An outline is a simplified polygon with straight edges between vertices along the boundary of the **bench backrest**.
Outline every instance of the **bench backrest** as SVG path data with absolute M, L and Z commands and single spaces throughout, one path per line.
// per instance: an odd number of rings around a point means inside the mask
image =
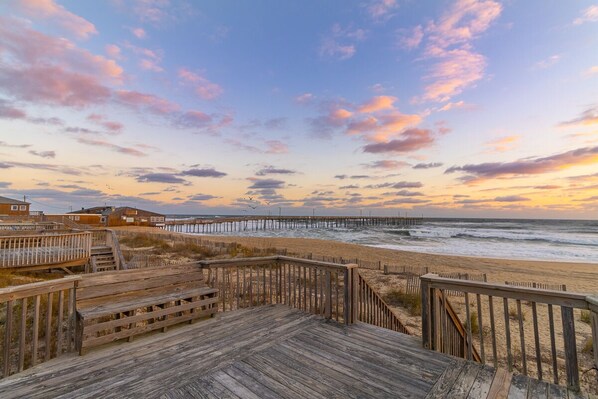
M 157 291 L 164 293 L 172 292 L 189 288 L 198 288 L 206 286 L 202 269 L 199 265 L 189 264 L 164 267 L 105 272 L 83 275 L 77 286 L 77 300 L 87 300 L 105 297 L 112 297 L 124 294 L 132 296 Z

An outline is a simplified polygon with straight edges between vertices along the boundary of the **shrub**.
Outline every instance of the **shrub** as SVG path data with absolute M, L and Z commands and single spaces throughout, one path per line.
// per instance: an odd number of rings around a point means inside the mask
M 591 322 L 591 318 L 590 311 L 588 310 L 582 310 L 581 313 L 580 320 L 585 323 L 590 324 Z
M 464 326 L 466 330 L 467 329 L 469 324 L 471 325 L 471 330 L 472 334 L 476 334 L 479 333 L 479 328 L 477 312 L 471 312 L 470 315 L 469 319 L 469 323 L 467 321 Z
M 208 257 L 212 257 L 216 254 L 209 248 L 201 246 L 191 242 L 186 242 L 184 243 L 177 243 L 171 248 L 169 252 L 170 252 L 197 259 L 204 259 Z
M 119 238 L 119 242 L 131 248 L 153 247 L 157 249 L 165 250 L 170 249 L 170 245 L 163 239 L 152 235 L 146 234 L 137 234 L 133 236 L 127 236 Z
M 581 351 L 586 354 L 592 354 L 593 352 L 593 338 L 591 337 L 587 339 Z
M 509 311 L 509 318 L 514 320 L 518 320 L 518 312 L 516 308 L 510 308 Z M 522 321 L 525 321 L 526 319 L 526 314 L 522 309 L 521 315 Z
M 409 294 L 404 292 L 399 289 L 392 289 L 383 294 L 383 299 L 389 304 L 394 306 L 398 306 L 406 308 L 411 316 L 416 316 L 421 314 L 421 299 L 420 295 L 414 294 Z

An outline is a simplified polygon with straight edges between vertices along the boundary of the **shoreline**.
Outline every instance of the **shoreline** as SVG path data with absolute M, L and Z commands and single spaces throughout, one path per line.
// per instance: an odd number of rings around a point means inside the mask
M 369 261 L 379 261 L 390 265 L 405 266 L 429 267 L 431 271 L 446 272 L 466 272 L 487 273 L 489 282 L 502 283 L 509 281 L 525 281 L 566 284 L 568 291 L 594 294 L 598 292 L 598 263 L 590 263 L 536 260 L 525 260 L 433 254 L 375 247 L 338 241 L 306 238 L 260 237 L 220 235 L 201 235 L 169 232 L 158 228 L 140 227 L 123 227 L 118 230 L 165 235 L 172 234 L 197 238 L 205 241 L 220 242 L 236 242 L 245 246 L 263 248 L 285 248 L 291 252 L 337 257 L 354 258 Z

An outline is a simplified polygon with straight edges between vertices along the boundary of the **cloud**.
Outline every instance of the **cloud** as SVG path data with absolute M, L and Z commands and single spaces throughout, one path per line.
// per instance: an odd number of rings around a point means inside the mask
M 559 126 L 563 127 L 576 126 L 586 126 L 598 124 L 598 106 L 594 106 L 589 108 L 580 114 L 580 116 L 574 119 L 560 123 Z
M 406 162 L 402 161 L 388 160 L 381 160 L 377 161 L 374 161 L 370 163 L 362 165 L 366 167 L 366 168 L 381 169 L 399 169 L 405 167 L 410 166 L 410 164 Z
M 434 162 L 432 163 L 419 163 L 413 166 L 413 169 L 426 169 L 435 168 L 443 166 L 443 163 L 438 162 Z
M 353 57 L 356 52 L 356 43 L 364 40 L 366 36 L 366 31 L 362 29 L 343 28 L 340 24 L 336 23 L 332 27 L 329 32 L 322 38 L 319 50 L 319 54 L 323 57 L 334 58 L 338 60 L 346 60 Z
M 368 153 L 404 153 L 416 151 L 420 149 L 428 147 L 434 143 L 434 138 L 433 138 L 430 130 L 426 129 L 420 129 L 412 128 L 414 129 L 409 129 L 402 132 L 400 138 L 384 142 L 369 144 L 363 147 L 363 152 Z
M 424 94 L 415 100 L 427 102 L 445 102 L 472 86 L 478 81 L 483 78 L 486 65 L 485 57 L 473 50 L 472 42 L 490 27 L 493 21 L 498 18 L 502 10 L 501 4 L 492 0 L 457 0 L 438 20 L 430 22 L 425 29 L 427 39 L 423 55 L 423 59 L 433 60 L 433 64 L 424 78 L 428 82 L 424 89 Z
M 424 185 L 420 182 L 416 182 L 400 181 L 402 182 L 395 183 L 390 186 L 391 187 L 396 189 L 405 188 L 420 188 Z
M 265 151 L 265 153 L 270 154 L 280 154 L 287 153 L 289 152 L 287 144 L 286 144 L 281 141 L 277 140 L 267 140 L 265 143 L 267 147 Z
M 534 64 L 533 69 L 546 69 L 554 65 L 560 61 L 561 60 L 561 56 L 557 54 L 558 55 L 553 55 L 545 59 L 541 60 Z
M 9 187 L 12 183 L 8 182 L 4 182 L 0 181 L 0 188 L 5 188 Z
M 20 0 L 13 2 L 18 8 L 31 18 L 40 19 L 47 19 L 56 21 L 57 24 L 80 39 L 87 39 L 90 35 L 98 33 L 94 25 L 85 19 L 67 10 L 62 6 L 56 3 L 52 0 Z
M 438 111 L 442 112 L 445 111 L 449 111 L 453 109 L 469 108 L 473 107 L 463 101 L 458 101 L 456 102 L 449 102 L 442 106 Z
M 138 157 L 142 157 L 147 155 L 147 154 L 134 148 L 130 147 L 125 147 L 115 144 L 109 142 L 104 140 L 90 139 L 81 137 L 77 139 L 78 143 L 99 147 L 103 147 L 115 152 Z
M 189 196 L 188 195 L 188 200 L 193 201 L 206 201 L 214 199 L 222 198 L 222 197 L 210 195 L 208 194 L 197 194 Z
M 153 113 L 165 115 L 170 114 L 178 110 L 179 106 L 165 99 L 156 96 L 152 94 L 143 93 L 135 91 L 123 90 L 119 90 L 115 92 L 117 101 L 139 111 L 149 111 Z
M 157 183 L 178 184 L 186 184 L 184 185 L 190 184 L 186 180 L 180 177 L 175 174 L 169 173 L 149 173 L 147 174 L 143 174 L 136 177 L 136 181 L 144 183 Z
M 55 172 L 70 175 L 80 175 L 84 173 L 84 168 L 75 168 L 68 166 L 63 165 L 45 164 L 32 163 L 16 162 L 0 162 L 0 169 L 19 168 L 24 168 L 38 170 L 43 170 Z
M 265 179 L 251 178 L 247 179 L 253 183 L 249 187 L 249 189 L 279 189 L 284 188 L 285 182 L 280 180 L 272 179 Z
M 420 25 L 418 25 L 411 30 L 412 31 L 406 32 L 403 30 L 399 30 L 399 38 L 398 42 L 400 47 L 410 50 L 414 49 L 418 47 L 422 41 L 424 37 L 424 28 Z
M 530 199 L 522 196 L 514 195 L 510 195 L 512 196 L 501 196 L 494 198 L 494 201 L 499 202 L 515 202 L 530 201 Z
M 181 175 L 187 176 L 200 177 L 204 177 L 219 178 L 223 177 L 228 174 L 224 172 L 218 171 L 214 168 L 194 168 L 181 172 Z
M 214 99 L 218 97 L 223 93 L 223 89 L 217 84 L 210 81 L 204 77 L 185 68 L 180 68 L 178 71 L 178 76 L 181 81 L 192 85 L 194 90 L 196 94 L 205 100 L 210 100 Z
M 55 158 L 56 154 L 55 151 L 41 151 L 39 152 L 34 150 L 30 150 L 29 153 L 36 156 L 44 158 Z
M 277 168 L 273 166 L 267 166 L 265 167 L 256 172 L 257 177 L 258 176 L 263 176 L 271 174 L 284 174 L 289 175 L 298 173 L 294 170 L 281 168 Z
M 357 185 L 346 185 L 344 186 L 340 186 L 339 189 L 357 189 L 360 187 Z
M 295 102 L 302 105 L 310 104 L 315 98 L 315 95 L 311 93 L 303 93 L 303 94 L 296 96 L 294 99 Z
M 347 125 L 346 133 L 350 135 L 361 135 L 363 139 L 368 141 L 381 142 L 387 141 L 391 137 L 404 134 L 401 130 L 407 127 L 419 124 L 422 120 L 421 116 L 414 114 L 403 114 L 396 110 L 392 111 L 376 117 L 372 116 L 368 116 L 363 119 L 355 119 L 350 121 Z
M 154 61 L 146 59 L 142 59 L 139 63 L 139 67 L 144 70 L 155 72 L 162 72 L 165 70 Z
M 517 146 L 517 142 L 520 140 L 520 136 L 516 135 L 510 135 L 512 136 L 507 136 L 499 138 L 489 141 L 485 144 L 488 149 L 488 152 L 500 153 L 514 150 Z
M 371 99 L 367 102 L 362 105 L 358 108 L 359 112 L 364 113 L 371 113 L 384 110 L 394 109 L 393 103 L 398 99 L 392 96 L 376 96 Z
M 593 66 L 587 69 L 584 74 L 588 76 L 594 75 L 598 74 L 598 65 L 594 66 Z
M 390 192 L 384 193 L 381 195 L 388 196 L 411 197 L 416 196 L 421 196 L 425 195 L 421 192 L 406 190 L 400 190 L 396 192 Z
M 187 111 L 182 114 L 176 119 L 175 124 L 180 127 L 189 128 L 204 128 L 210 126 L 213 120 L 211 116 L 204 113 L 200 111 Z
M 16 145 L 14 144 L 10 144 L 6 142 L 2 141 L 0 141 L 0 147 L 17 148 L 28 148 L 32 146 L 33 145 L 27 144 L 20 144 Z
M 114 44 L 110 44 L 105 46 L 105 51 L 107 55 L 113 59 L 120 59 L 122 58 L 121 49 L 120 47 Z
M 102 127 L 112 134 L 117 134 L 121 132 L 124 127 L 122 123 L 108 120 L 106 116 L 104 115 L 92 113 L 88 115 L 86 119 L 90 122 L 97 125 Z
M 384 21 L 389 19 L 393 15 L 393 11 L 397 9 L 398 7 L 396 0 L 371 0 L 367 6 L 367 13 L 373 20 L 378 21 Z
M 597 22 L 598 20 L 598 5 L 591 5 L 582 11 L 581 16 L 575 19 L 573 22 L 574 25 L 579 25 L 583 24 L 587 22 Z
M 510 176 L 532 175 L 552 172 L 566 169 L 578 165 L 586 165 L 598 162 L 598 146 L 595 147 L 584 147 L 550 156 L 538 158 L 527 158 L 512 162 L 500 162 L 476 164 L 469 164 L 462 166 L 454 166 L 449 168 L 444 172 L 447 174 L 458 172 L 469 174 L 460 179 L 471 182 L 479 180 Z
M 147 34 L 145 30 L 143 28 L 139 27 L 135 28 L 129 28 L 130 31 L 136 38 L 140 39 L 142 39 L 146 38 Z

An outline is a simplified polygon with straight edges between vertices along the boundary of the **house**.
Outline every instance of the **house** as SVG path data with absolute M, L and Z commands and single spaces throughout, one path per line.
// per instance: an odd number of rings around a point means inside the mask
M 131 207 L 121 207 L 116 209 L 108 215 L 108 226 L 128 226 L 132 225 L 137 226 L 157 226 L 159 227 L 164 226 L 165 216 L 161 214 Z
M 12 199 L 0 196 L 0 216 L 29 216 L 29 211 L 30 203 L 22 201 Z
M 165 221 L 165 216 L 157 213 L 136 208 L 128 207 L 99 206 L 101 207 L 83 208 L 80 210 L 69 213 L 68 216 L 73 220 L 82 223 L 93 216 L 100 218 L 102 224 L 109 227 L 116 226 L 163 226 Z

